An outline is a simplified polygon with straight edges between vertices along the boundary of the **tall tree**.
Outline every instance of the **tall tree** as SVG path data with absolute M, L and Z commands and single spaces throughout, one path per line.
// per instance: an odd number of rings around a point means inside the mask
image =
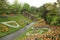
M 7 7 L 8 4 L 7 4 L 6 0 L 0 0 L 0 14 L 3 13 L 5 13 L 8 8 Z
M 28 3 L 24 3 L 23 8 L 23 10 L 25 10 L 29 11 L 30 9 L 30 5 Z
M 60 0 L 57 0 L 58 6 L 58 11 L 60 15 Z
M 30 6 L 30 13 L 35 14 L 37 14 L 37 8 L 32 6 L 31 8 Z
M 59 7 L 60 5 L 60 0 L 57 0 Z
M 11 5 L 10 6 L 9 8 L 10 10 L 9 9 L 10 13 L 14 13 L 15 14 L 20 13 L 21 8 L 21 4 L 18 3 L 18 0 L 14 0 L 16 1 Z
M 39 8 L 40 15 L 39 13 L 39 15 L 43 18 L 44 18 L 45 21 L 50 24 L 52 20 L 56 15 L 57 17 L 58 12 L 57 14 L 57 6 L 55 4 L 47 3 L 45 4 Z

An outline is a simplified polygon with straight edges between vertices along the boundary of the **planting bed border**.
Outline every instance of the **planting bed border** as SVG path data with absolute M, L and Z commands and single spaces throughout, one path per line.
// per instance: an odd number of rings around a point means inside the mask
M 18 28 L 20 25 L 18 23 L 15 22 L 17 21 L 9 21 L 7 22 L 1 22 L 1 24 L 3 24 L 9 27 L 16 28 Z M 7 24 L 9 23 L 13 23 L 11 22 L 17 23 L 16 24 L 18 26 L 14 26 Z

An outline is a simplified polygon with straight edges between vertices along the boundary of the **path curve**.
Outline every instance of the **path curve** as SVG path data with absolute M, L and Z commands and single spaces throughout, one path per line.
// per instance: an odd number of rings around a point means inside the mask
M 26 26 L 18 31 L 11 34 L 4 37 L 0 38 L 0 40 L 13 40 L 17 37 L 23 33 L 32 26 L 35 22 L 32 22 L 32 23 Z

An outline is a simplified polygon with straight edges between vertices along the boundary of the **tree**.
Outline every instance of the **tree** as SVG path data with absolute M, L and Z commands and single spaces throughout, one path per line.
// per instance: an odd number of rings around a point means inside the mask
M 46 21 L 47 21 L 46 17 L 48 12 L 49 12 L 51 11 L 47 9 L 46 4 L 44 4 L 44 5 L 38 8 L 39 13 L 40 11 L 39 16 L 41 17 Z
M 60 5 L 60 0 L 57 0 L 59 7 Z
M 22 10 L 26 10 L 29 11 L 30 9 L 30 5 L 26 3 L 25 2 L 22 8 Z
M 33 15 L 37 14 L 37 10 L 38 12 L 37 8 L 32 6 L 31 8 L 30 6 L 30 13 L 35 14 Z
M 56 3 L 52 4 L 51 3 L 47 3 L 42 6 L 38 8 L 38 11 L 41 13 L 39 15 L 47 22 L 45 23 L 51 24 L 52 23 L 54 18 L 58 16 L 58 13 Z
M 52 7 L 48 6 L 51 8 L 50 12 L 48 12 L 46 18 L 48 23 L 51 25 L 59 26 L 60 25 L 59 20 L 60 22 L 59 18 L 60 18 L 58 15 L 59 15 L 57 9 L 58 11 L 57 5 L 56 7 L 55 3 L 50 6 Z
M 13 14 L 21 13 L 21 4 L 18 3 L 18 0 L 14 0 L 16 1 L 11 5 L 9 7 L 9 13 L 15 13 Z
M 5 13 L 7 12 L 5 11 L 9 8 L 8 7 L 7 5 L 8 5 L 6 1 L 7 0 L 0 0 L 0 14 Z

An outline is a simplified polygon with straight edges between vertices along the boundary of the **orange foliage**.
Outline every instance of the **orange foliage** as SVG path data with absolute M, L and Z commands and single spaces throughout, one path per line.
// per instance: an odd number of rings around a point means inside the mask
M 2 14 L 0 15 L 2 16 L 6 16 L 8 15 L 4 13 Z

